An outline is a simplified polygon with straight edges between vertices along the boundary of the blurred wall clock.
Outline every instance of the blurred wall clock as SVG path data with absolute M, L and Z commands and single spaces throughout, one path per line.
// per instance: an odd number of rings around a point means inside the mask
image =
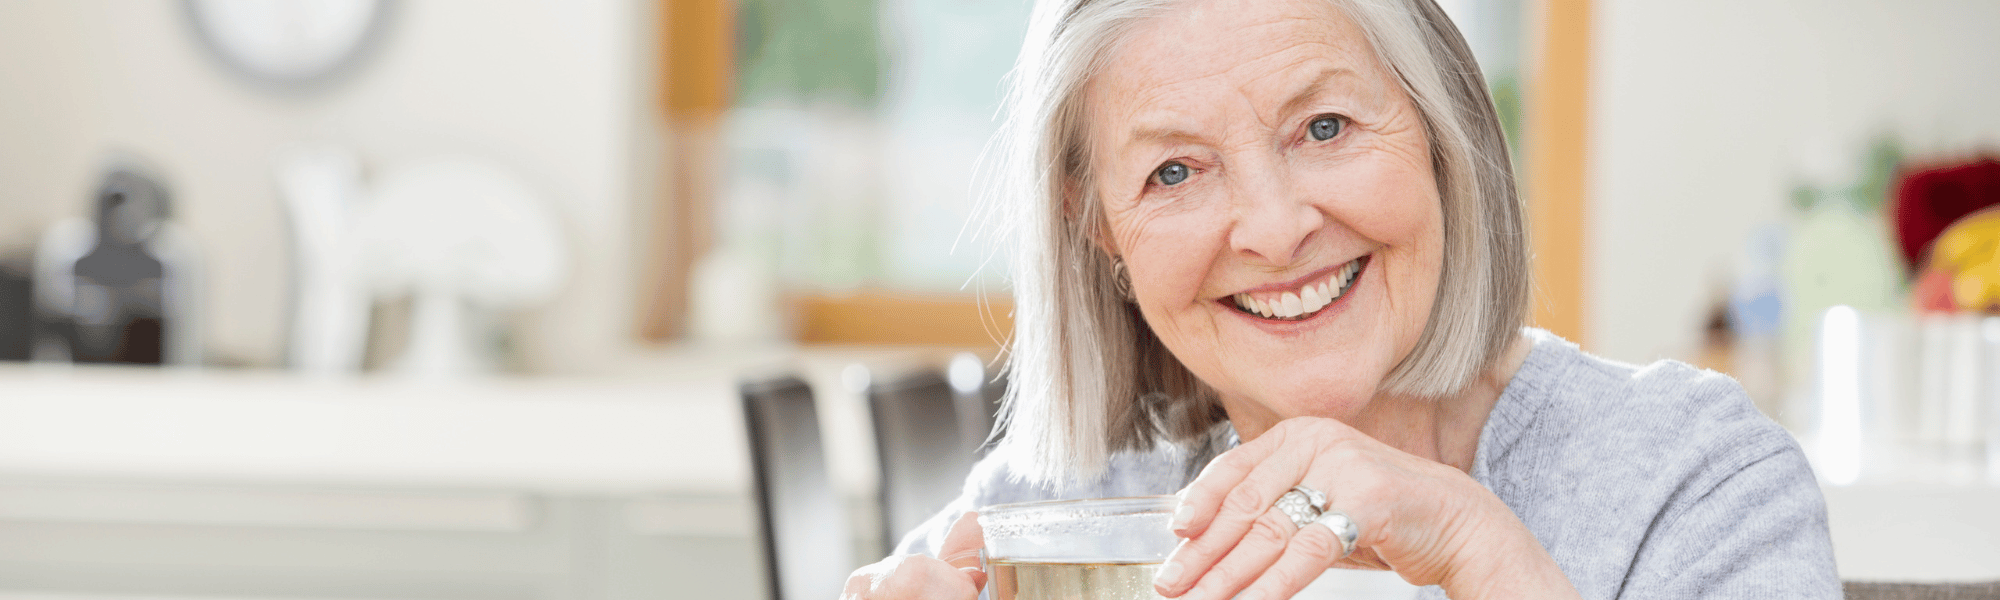
M 318 87 L 334 80 L 358 65 L 380 41 L 395 0 L 182 0 L 188 20 L 201 44 L 233 71 L 257 83 L 275 88 L 301 89 Z

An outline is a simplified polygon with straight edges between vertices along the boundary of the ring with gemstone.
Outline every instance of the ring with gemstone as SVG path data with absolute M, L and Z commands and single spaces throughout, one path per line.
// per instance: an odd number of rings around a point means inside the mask
M 1298 485 L 1281 495 L 1273 506 L 1287 515 L 1297 528 L 1302 528 L 1316 521 L 1321 516 L 1326 505 L 1326 495 L 1303 485 Z
M 1341 555 L 1336 560 L 1352 554 L 1360 534 L 1359 524 L 1343 511 L 1329 508 L 1312 522 L 1328 528 L 1340 542 L 1342 549 Z

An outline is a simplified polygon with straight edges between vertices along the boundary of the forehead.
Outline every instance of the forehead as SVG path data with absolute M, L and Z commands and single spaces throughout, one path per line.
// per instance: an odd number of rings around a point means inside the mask
M 1380 96 L 1384 72 L 1361 28 L 1330 0 L 1189 0 L 1176 8 L 1139 24 L 1108 52 L 1103 68 L 1085 89 L 1094 122 L 1101 127 L 1164 111 L 1182 117 L 1233 107 L 1217 103 L 1230 100 L 1257 111 L 1269 110 L 1328 73 L 1335 73 L 1326 85 L 1336 90 Z

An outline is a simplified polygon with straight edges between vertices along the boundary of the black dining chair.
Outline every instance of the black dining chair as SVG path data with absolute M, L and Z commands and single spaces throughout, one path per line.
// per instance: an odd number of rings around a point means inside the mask
M 993 424 L 999 393 L 981 374 L 954 385 L 952 378 L 936 369 L 925 368 L 877 381 L 871 381 L 866 393 L 874 427 L 880 471 L 879 486 L 881 541 L 885 549 L 892 550 L 903 535 L 921 525 L 959 495 L 966 476 L 982 453 Z
M 838 596 L 853 567 L 853 538 L 841 499 L 830 483 L 814 395 L 809 385 L 793 374 L 745 381 L 740 387 L 755 476 L 755 489 L 771 600 L 831 599 Z

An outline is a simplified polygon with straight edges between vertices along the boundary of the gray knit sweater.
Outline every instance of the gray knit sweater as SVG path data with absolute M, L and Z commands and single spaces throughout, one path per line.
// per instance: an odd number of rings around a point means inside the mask
M 1823 499 L 1802 450 L 1784 430 L 1758 412 L 1738 385 L 1728 377 L 1668 360 L 1640 367 L 1600 359 L 1545 331 L 1528 329 L 1534 349 L 1502 394 L 1482 430 L 1471 475 L 1494 493 L 1526 524 L 1585 598 L 1840 598 Z M 1001 457 L 991 455 L 976 466 L 958 500 L 904 539 L 898 553 L 932 553 L 955 515 L 991 504 L 1055 498 L 1048 489 L 1012 481 Z M 1079 498 L 1173 493 L 1190 481 L 1189 455 L 1179 449 L 1114 456 L 1104 478 L 1071 486 L 1061 495 Z M 1419 597 L 1444 598 L 1440 590 L 1428 587 Z

